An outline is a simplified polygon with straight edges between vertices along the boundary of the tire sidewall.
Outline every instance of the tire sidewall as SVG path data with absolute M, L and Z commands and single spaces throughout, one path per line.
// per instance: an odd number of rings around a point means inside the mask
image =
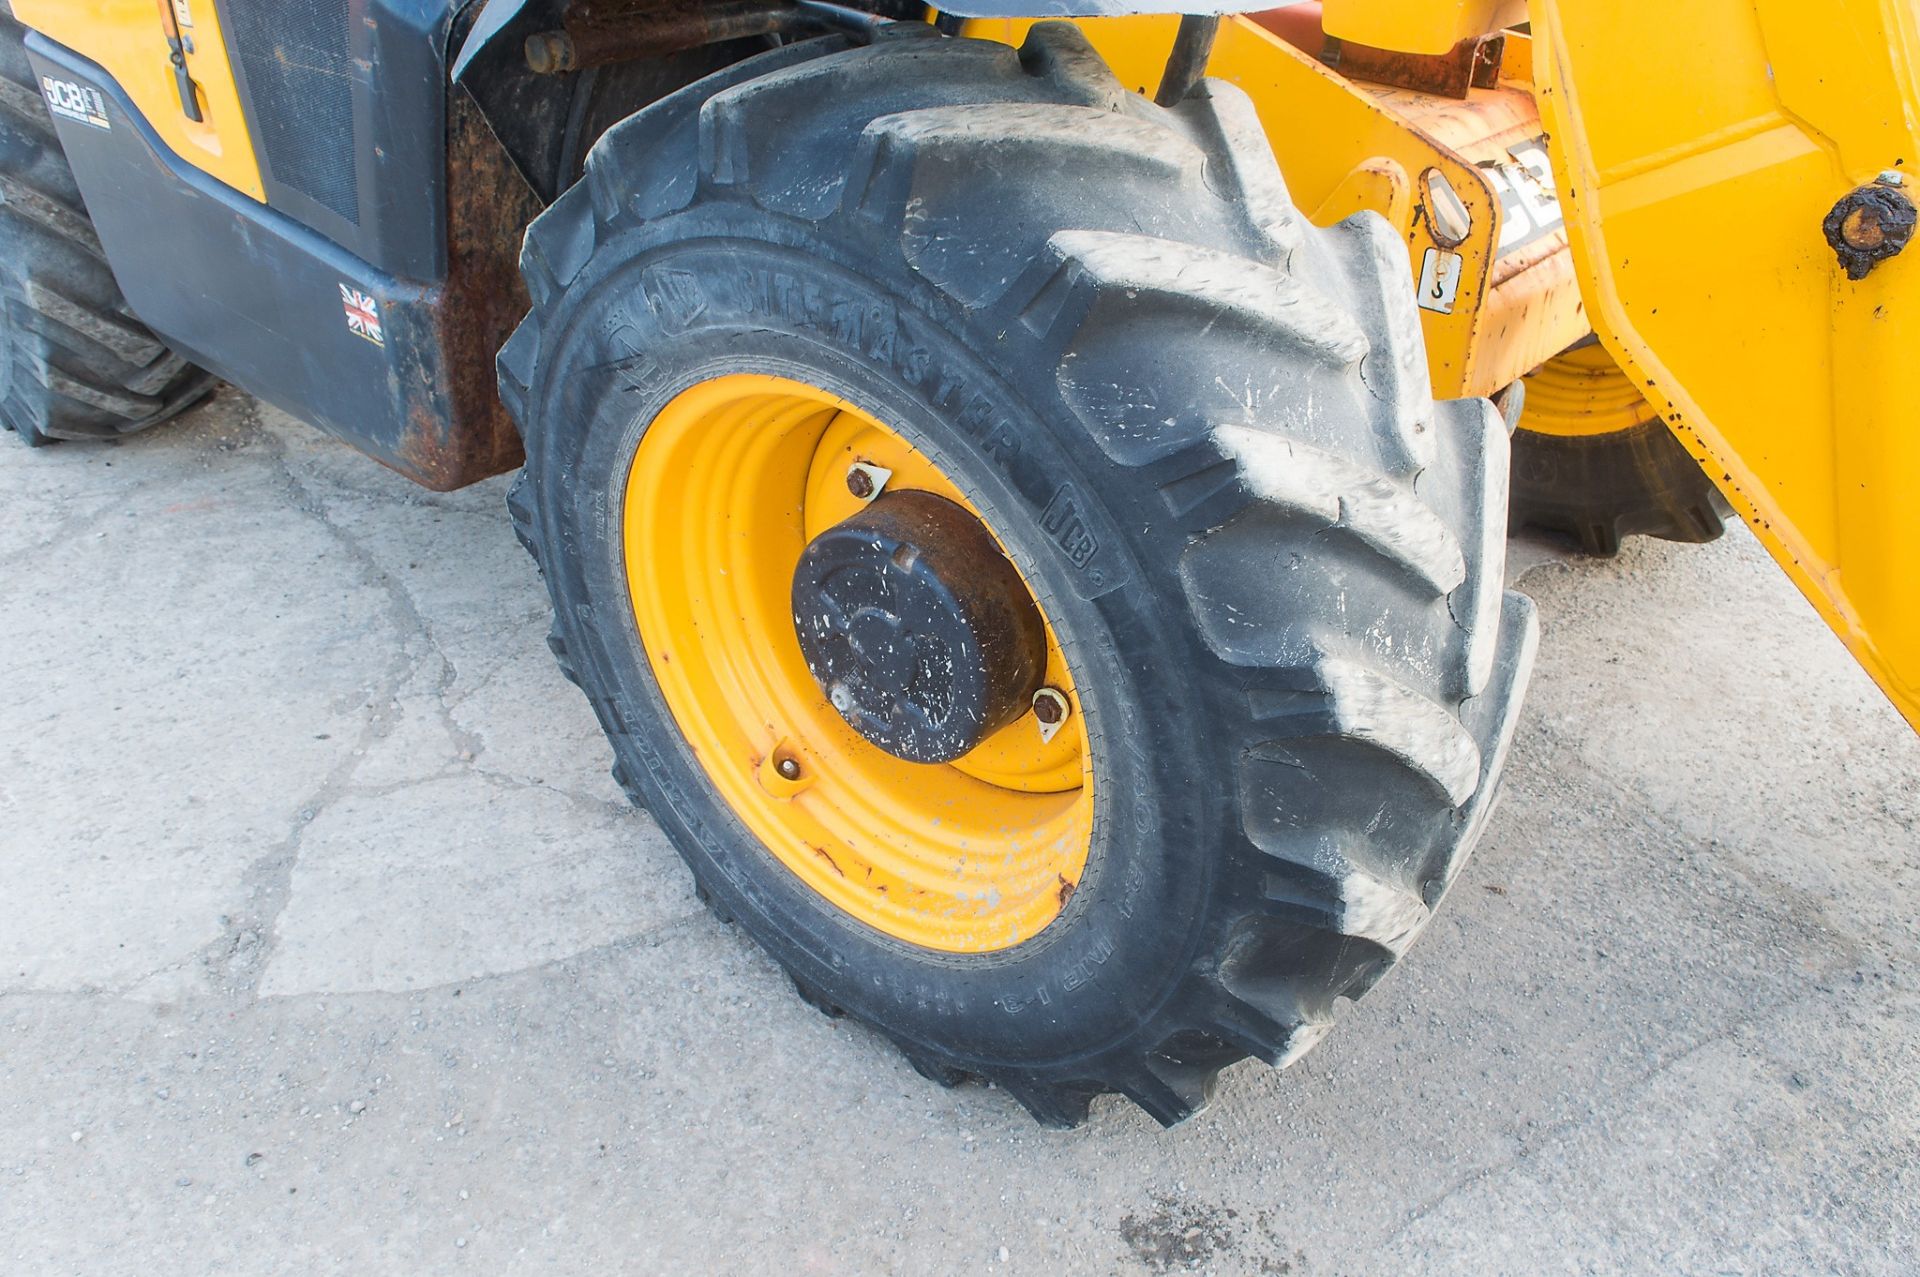
M 1024 332 L 978 333 L 959 312 L 941 315 L 910 274 L 882 281 L 870 258 L 860 271 L 824 244 L 817 228 L 725 207 L 691 210 L 604 243 L 569 289 L 564 326 L 548 340 L 534 384 L 535 446 L 529 458 L 561 630 L 620 756 L 699 879 L 799 979 L 896 1038 L 962 1062 L 1039 1067 L 1136 1034 L 1190 967 L 1219 857 L 1203 846 L 1223 798 L 1194 777 L 1223 775 L 1203 750 L 1192 670 L 1135 546 L 1106 511 L 1115 508 L 1111 487 L 1096 487 L 1084 433 L 1045 395 L 1018 394 L 995 369 L 1033 367 Z M 1068 651 L 1094 760 L 1095 814 L 1088 870 L 1057 921 L 1016 948 L 980 955 L 942 954 L 906 945 L 858 923 L 803 886 L 717 797 L 669 712 L 637 636 L 621 536 L 625 481 L 648 421 L 685 387 L 737 371 L 792 376 L 852 401 L 899 432 L 963 486 L 1035 590 Z

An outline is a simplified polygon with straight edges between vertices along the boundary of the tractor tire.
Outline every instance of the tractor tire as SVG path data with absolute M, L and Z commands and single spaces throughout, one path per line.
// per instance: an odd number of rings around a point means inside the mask
M 1616 556 L 1626 536 L 1638 534 L 1681 543 L 1709 543 L 1722 535 L 1730 508 L 1706 474 L 1602 347 L 1590 338 L 1526 377 L 1525 405 L 1512 444 L 1511 530 L 1538 529 L 1571 537 L 1589 556 Z
M 213 377 L 175 354 L 131 314 L 103 254 L 25 52 L 23 27 L 0 15 L 0 308 L 0 423 L 32 447 L 58 439 L 110 439 L 157 424 L 191 406 L 213 387 Z
M 1432 402 L 1404 245 L 1371 213 L 1316 231 L 1293 209 L 1251 104 L 1237 88 L 1207 81 L 1171 110 L 1126 91 L 1072 26 L 1039 24 L 1019 50 L 902 24 L 858 48 L 838 36 L 768 52 L 687 88 L 614 128 L 590 154 L 585 179 L 532 225 L 522 255 L 534 310 L 499 356 L 501 391 L 521 424 L 529 456 L 508 505 L 556 605 L 550 645 L 607 730 L 619 783 L 669 833 L 714 913 L 751 933 L 816 1007 L 872 1025 L 932 1080 L 990 1080 L 1049 1126 L 1077 1125 L 1096 1096 L 1117 1091 L 1169 1126 L 1204 1107 L 1221 1068 L 1250 1056 L 1280 1067 L 1298 1058 L 1407 950 L 1458 873 L 1491 808 L 1537 639 L 1531 602 L 1503 588 L 1507 431 L 1486 400 Z M 818 682 L 746 707 L 738 751 L 709 746 L 726 705 L 699 690 L 804 643 L 792 621 L 750 633 L 740 607 L 795 575 L 817 492 L 872 489 L 857 449 L 806 459 L 752 502 L 737 488 L 812 395 L 885 439 L 994 533 L 1072 668 L 1059 680 L 1084 762 L 1053 796 L 1090 816 L 1062 869 L 1029 872 L 1038 835 L 1006 824 L 919 863 L 915 902 L 872 894 L 893 824 L 832 847 L 755 831 L 868 798 L 848 777 L 781 742 L 785 716 L 828 713 Z M 885 811 L 937 843 L 948 825 L 1029 808 L 1034 794 L 969 781 L 956 763 L 922 765 Z M 821 746 L 861 777 L 892 775 L 855 743 Z M 712 628 L 673 644 L 662 633 L 681 612 L 709 617 Z M 725 397 L 745 387 L 799 387 L 798 399 Z M 1036 711 L 1007 730 L 1022 741 L 1048 721 Z M 982 938 L 975 922 L 1005 918 L 1004 936 Z

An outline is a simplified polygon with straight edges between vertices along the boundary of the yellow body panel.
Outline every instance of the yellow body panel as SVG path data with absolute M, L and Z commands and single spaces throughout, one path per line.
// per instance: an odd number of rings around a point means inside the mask
M 1638 0 L 1535 0 L 1532 11 L 1541 104 L 1554 138 L 1575 252 L 1595 329 L 1768 548 L 1911 722 L 1920 727 L 1920 434 L 1907 379 L 1920 346 L 1920 249 L 1885 263 L 1860 282 L 1846 279 L 1821 229 L 1835 201 L 1884 170 L 1920 166 L 1920 8 L 1911 0 L 1697 0 L 1685 5 Z
M 15 17 L 25 26 L 99 64 L 123 89 L 152 128 L 179 158 L 255 199 L 264 201 L 264 189 L 216 7 L 210 0 L 174 0 L 174 11 L 182 21 L 181 34 L 193 44 L 186 63 L 197 88 L 202 121 L 190 121 L 182 107 L 161 10 L 155 0 L 12 0 Z
M 1501 255 L 1502 205 L 1485 165 L 1515 166 L 1511 149 L 1534 141 L 1543 133 L 1529 84 L 1511 81 L 1462 101 L 1349 81 L 1249 19 L 1229 18 L 1220 28 L 1207 73 L 1246 90 L 1264 124 L 1295 204 L 1323 225 L 1368 208 L 1385 215 L 1407 244 L 1416 281 L 1429 251 L 1450 251 L 1437 243 L 1423 208 L 1422 175 L 1432 168 L 1442 172 L 1472 216 L 1472 234 L 1450 250 L 1461 258 L 1459 288 L 1450 313 L 1421 309 L 1434 392 L 1443 397 L 1494 394 L 1588 333 L 1564 231 L 1553 232 Z M 1125 84 L 1149 93 L 1157 82 L 1178 22 L 1171 16 L 1081 20 L 1077 23 Z M 1031 21 L 983 20 L 967 24 L 966 34 L 1018 45 Z M 1526 68 L 1524 40 L 1513 64 Z

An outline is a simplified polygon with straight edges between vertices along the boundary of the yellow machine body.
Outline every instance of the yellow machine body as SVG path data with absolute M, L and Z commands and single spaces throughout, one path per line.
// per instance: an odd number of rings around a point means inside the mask
M 264 202 L 265 192 L 216 5 L 210 0 L 168 0 L 173 25 L 183 40 L 183 54 L 201 119 L 194 122 L 184 109 L 169 46 L 168 12 L 155 0 L 11 0 L 17 21 L 55 41 L 82 52 L 98 64 L 124 89 L 144 118 L 179 158 L 250 197 Z
M 1407 240 L 1417 281 L 1436 242 L 1423 174 L 1443 172 L 1471 217 L 1452 314 L 1423 310 L 1436 395 L 1490 394 L 1591 330 L 1908 720 L 1920 727 L 1920 445 L 1901 374 L 1920 342 L 1920 248 L 1850 281 L 1824 237 L 1823 220 L 1839 198 L 1887 170 L 1914 169 L 1907 190 L 1920 189 L 1920 7 L 1911 0 L 1711 0 L 1680 6 L 1644 0 L 1441 0 L 1326 0 L 1326 34 L 1381 49 L 1435 55 L 1528 16 L 1532 34 L 1511 33 L 1500 85 L 1454 100 L 1348 80 L 1244 17 L 1223 22 L 1208 73 L 1241 86 L 1254 100 L 1297 202 L 1323 224 L 1365 207 L 1385 214 Z M 1502 253 L 1500 170 L 1530 138 L 1551 136 L 1552 168 L 1566 227 Z M 1082 26 L 1127 82 L 1151 92 L 1174 30 L 1168 17 L 1085 20 Z M 971 23 L 975 34 L 1015 40 L 1027 23 Z
M 1838 200 L 1882 173 L 1920 169 L 1920 0 L 1692 0 L 1324 0 L 1320 19 L 1328 37 L 1381 50 L 1435 58 L 1527 18 L 1531 34 L 1509 33 L 1500 78 L 1453 98 L 1346 77 L 1246 16 L 1223 22 L 1209 70 L 1247 90 L 1260 113 L 1297 202 L 1321 223 L 1370 207 L 1388 218 L 1408 245 L 1438 395 L 1494 394 L 1591 331 L 1905 715 L 1920 726 L 1920 447 L 1901 373 L 1920 343 L 1920 249 L 1884 262 L 1864 279 L 1849 279 L 1826 242 L 1822 222 Z M 216 3 L 205 0 L 13 0 L 19 21 L 101 65 L 175 156 L 258 201 L 264 187 Z M 1153 90 L 1178 19 L 1162 15 L 1084 21 L 1083 28 L 1129 84 Z M 967 25 L 971 35 L 1017 41 L 1028 22 L 984 19 Z M 168 40 L 180 36 L 194 110 L 184 110 Z M 1457 219 L 1437 218 L 1436 180 L 1457 200 Z
M 1536 0 L 1532 9 L 1543 112 L 1555 140 L 1575 256 L 1595 329 L 1786 571 L 1911 722 L 1920 723 L 1920 437 L 1905 379 L 1920 343 L 1920 250 L 1884 262 L 1863 280 L 1848 279 L 1824 237 L 1823 222 L 1835 202 L 1882 171 L 1920 166 L 1920 8 L 1910 0 L 1852 0 L 1814 5 L 1788 0 L 1700 0 L 1681 6 L 1637 0 Z

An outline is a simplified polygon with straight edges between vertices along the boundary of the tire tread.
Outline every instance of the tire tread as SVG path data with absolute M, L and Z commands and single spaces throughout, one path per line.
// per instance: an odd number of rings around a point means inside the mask
M 566 284 L 593 254 L 686 195 L 893 237 L 902 261 L 951 306 L 958 322 L 1026 334 L 1057 355 L 1059 399 L 1117 470 L 1163 507 L 1168 594 L 1203 641 L 1225 695 L 1218 730 L 1245 744 L 1231 799 L 1240 822 L 1227 853 L 1252 888 L 1216 902 L 1194 967 L 1128 1039 L 1052 1071 L 1001 1068 L 897 1041 L 913 1067 L 942 1083 L 969 1073 L 1001 1085 L 1045 1125 L 1076 1125 L 1098 1094 L 1117 1091 L 1167 1125 L 1205 1108 L 1220 1070 L 1241 1057 L 1288 1065 L 1327 1032 L 1335 999 L 1364 993 L 1424 927 L 1483 823 L 1531 656 L 1531 613 L 1502 587 L 1505 431 L 1489 432 L 1487 406 L 1432 403 L 1405 251 L 1368 215 L 1316 233 L 1289 203 L 1270 147 L 1243 94 L 1211 81 L 1169 113 L 1126 93 L 1071 26 L 1040 24 L 1021 49 L 904 35 L 861 48 L 781 49 L 759 78 L 741 67 L 677 94 L 610 131 L 588 159 L 586 188 L 564 195 L 528 234 L 526 260 L 536 310 L 500 355 L 502 389 L 528 437 L 529 465 L 508 495 L 516 530 L 552 581 L 538 482 L 546 423 L 526 410 L 543 362 L 542 334 L 563 331 Z M 956 235 L 971 191 L 976 239 L 942 260 L 914 238 L 930 223 Z M 1117 171 L 1134 190 L 1137 219 L 1083 194 Z M 1303 611 L 1283 568 L 1298 560 L 1331 584 Z M 983 198 L 996 166 L 1035 178 L 1018 198 Z M 1347 622 L 1349 597 L 1358 615 L 1391 618 L 1390 643 Z M 1226 372 L 1272 368 L 1271 386 L 1227 386 Z M 1112 349 L 1157 352 L 1137 368 L 1102 361 Z M 583 682 L 605 725 L 611 712 L 589 675 Z M 675 163 L 698 173 L 697 184 L 666 171 Z M 804 998 L 828 1001 L 796 974 Z

